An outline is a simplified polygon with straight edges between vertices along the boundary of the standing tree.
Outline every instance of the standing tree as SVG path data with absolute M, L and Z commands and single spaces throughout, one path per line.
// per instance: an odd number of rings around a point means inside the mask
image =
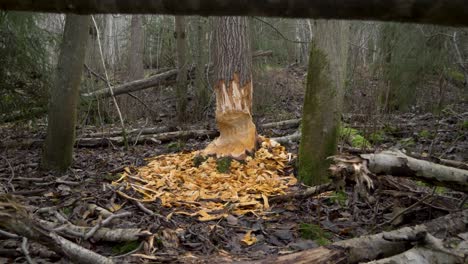
M 49 105 L 47 136 L 45 141 L 42 164 L 42 167 L 49 169 L 55 169 L 63 171 L 69 167 L 72 161 L 73 148 L 75 137 L 75 131 L 77 112 L 77 107 L 79 100 L 79 91 L 89 29 L 90 16 L 81 16 L 71 14 L 66 16 L 66 21 L 55 78 L 55 82 L 50 92 L 51 94 Z
M 195 84 L 195 113 L 199 119 L 202 117 L 204 109 L 208 105 L 209 101 L 209 94 L 205 79 L 205 65 L 207 61 L 207 55 L 206 48 L 207 42 L 206 25 L 206 19 L 200 16 L 196 18 L 196 53 Z
M 177 64 L 178 71 L 177 80 L 177 85 L 176 92 L 178 100 L 177 105 L 177 117 L 179 122 L 184 121 L 187 117 L 186 113 L 187 109 L 187 71 L 186 48 L 185 17 L 183 16 L 175 16 L 175 34 L 176 42 Z
M 252 120 L 251 109 L 252 111 L 252 95 L 253 91 L 251 70 L 252 66 L 250 44 L 248 33 L 248 22 L 246 17 L 219 17 L 214 20 L 215 29 L 214 56 L 215 74 L 214 78 L 215 82 L 214 87 L 216 98 L 216 120 L 220 132 L 220 136 L 208 145 L 203 152 L 204 155 L 228 156 L 239 159 L 245 158 L 247 153 L 255 151 L 257 135 L 256 128 Z
M 326 158 L 334 154 L 336 150 L 341 111 L 344 94 L 344 85 L 346 74 L 346 67 L 347 59 L 349 27 L 347 22 L 341 21 L 329 21 L 322 20 L 314 22 L 314 37 L 311 46 L 306 91 L 304 102 L 302 124 L 302 133 L 299 151 L 299 177 L 305 184 L 314 185 L 324 183 L 327 179 L 327 172 L 329 165 Z
M 144 78 L 144 67 L 143 63 L 144 43 L 143 20 L 141 15 L 133 15 L 131 20 L 131 24 L 130 43 L 128 55 L 128 68 L 127 66 L 128 74 L 128 81 L 138 80 Z

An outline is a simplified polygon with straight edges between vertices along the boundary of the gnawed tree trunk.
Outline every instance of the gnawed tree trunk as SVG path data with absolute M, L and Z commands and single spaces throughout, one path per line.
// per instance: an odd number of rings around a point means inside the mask
M 175 16 L 175 33 L 176 43 L 177 65 L 178 70 L 177 79 L 177 86 L 176 90 L 177 100 L 177 117 L 179 122 L 184 122 L 187 118 L 186 114 L 188 101 L 187 92 L 187 71 L 186 46 L 186 34 L 185 29 L 186 25 L 184 16 Z
M 411 239 L 403 239 L 396 241 L 391 241 L 387 239 L 390 237 L 401 237 L 414 238 L 420 236 L 424 238 L 425 233 L 437 234 L 456 233 L 465 232 L 468 221 L 468 210 L 465 210 L 438 218 L 424 224 L 418 225 L 411 227 L 405 227 L 397 230 L 359 237 L 347 240 L 336 242 L 328 246 L 324 246 L 287 255 L 268 258 L 254 263 L 324 263 L 360 263 L 386 257 L 389 257 L 407 251 L 413 245 Z
M 216 121 L 220 132 L 220 136 L 208 145 L 202 153 L 206 155 L 229 156 L 239 159 L 245 158 L 248 153 L 254 151 L 256 147 L 257 134 L 255 125 L 252 120 L 252 96 L 253 90 L 251 69 L 252 65 L 250 46 L 250 41 L 248 35 L 248 22 L 246 17 L 220 17 L 215 19 L 215 37 L 214 50 L 215 72 L 215 81 L 214 88 L 216 96 Z
M 41 165 L 45 168 L 51 169 L 66 170 L 70 165 L 72 161 L 73 148 L 75 139 L 75 130 L 77 114 L 77 107 L 79 100 L 79 91 L 88 35 L 90 16 L 67 15 L 63 38 L 56 72 L 55 81 L 51 91 L 49 106 L 47 136 L 45 142 L 43 156 Z
M 301 181 L 309 185 L 316 185 L 324 183 L 327 181 L 328 168 L 330 163 L 325 159 L 334 154 L 336 150 L 338 133 L 342 103 L 344 94 L 344 84 L 346 73 L 347 43 L 349 28 L 347 22 L 341 21 L 314 21 L 314 39 L 311 45 L 306 93 L 304 100 L 302 123 L 301 140 L 299 150 L 299 168 L 298 175 Z

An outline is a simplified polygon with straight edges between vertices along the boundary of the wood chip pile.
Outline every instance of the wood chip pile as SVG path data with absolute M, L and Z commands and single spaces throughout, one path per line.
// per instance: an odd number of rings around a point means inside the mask
M 232 160 L 228 173 L 219 173 L 216 160 L 211 156 L 196 167 L 194 161 L 198 154 L 197 152 L 170 154 L 149 159 L 147 166 L 136 168 L 127 168 L 121 178 L 112 184 L 125 186 L 117 192 L 126 198 L 143 202 L 155 202 L 159 200 L 165 207 L 176 208 L 172 213 L 197 216 L 200 221 L 209 221 L 219 219 L 231 214 L 239 216 L 249 213 L 261 215 L 270 208 L 268 197 L 284 194 L 289 187 L 296 184 L 297 180 L 292 173 L 292 169 L 288 164 L 292 158 L 291 154 L 286 152 L 285 148 L 273 140 L 261 137 L 261 146 L 253 157 L 249 157 L 243 162 Z

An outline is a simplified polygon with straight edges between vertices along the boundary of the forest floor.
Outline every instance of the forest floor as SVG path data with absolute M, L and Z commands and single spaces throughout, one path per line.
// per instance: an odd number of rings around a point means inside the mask
M 68 172 L 60 175 L 39 169 L 41 150 L 40 143 L 44 136 L 45 127 L 36 125 L 32 127 L 26 124 L 1 125 L 0 179 L 2 188 L 1 192 L 12 194 L 27 210 L 33 218 L 54 222 L 61 218 L 75 225 L 93 227 L 109 214 L 131 213 L 113 220 L 107 227 L 114 228 L 136 228 L 153 233 L 150 246 L 148 237 L 134 241 L 108 242 L 69 236 L 75 242 L 104 256 L 114 257 L 115 262 L 130 263 L 141 263 L 142 261 L 200 263 L 255 260 L 300 251 L 359 236 L 421 223 L 466 208 L 466 196 L 462 193 L 439 187 L 435 189 L 421 182 L 391 176 L 373 177 L 375 188 L 370 193 L 373 202 L 361 199 L 353 199 L 353 184 L 347 185 L 344 192 L 328 191 L 315 196 L 288 199 L 276 202 L 271 200 L 268 211 L 261 215 L 254 214 L 232 215 L 211 221 L 199 221 L 197 217 L 172 213 L 178 209 L 165 207 L 159 202 L 144 203 L 144 208 L 131 200 L 117 195 L 111 183 L 120 177 L 126 167 L 137 168 L 148 163 L 147 159 L 163 154 L 185 152 L 202 149 L 212 139 L 208 137 L 186 138 L 158 144 L 150 140 L 133 144 L 127 149 L 118 145 L 103 147 L 78 147 L 75 151 L 75 162 Z M 390 115 L 371 123 L 369 118 L 358 115 L 345 115 L 344 121 L 370 140 L 362 151 L 396 148 L 406 149 L 407 153 L 429 160 L 434 157 L 460 161 L 466 163 L 468 159 L 468 113 L 449 112 L 439 116 L 428 114 L 412 114 Z M 4 238 L 0 233 L 0 263 L 26 263 L 19 239 Z M 38 263 L 64 263 L 63 259 L 37 243 L 29 241 L 30 256 Z M 276 137 L 291 134 L 298 128 L 259 129 L 261 134 L 268 137 Z M 353 138 L 343 137 L 340 145 L 355 148 Z M 297 142 L 291 142 L 286 145 L 288 152 L 297 153 Z M 289 192 L 299 192 L 307 187 L 300 185 L 292 186 Z M 90 126 L 82 135 L 98 131 Z M 400 212 L 404 212 L 394 222 L 388 221 Z M 423 202 L 418 202 L 428 194 L 433 194 Z M 294 160 L 289 163 L 294 168 Z M 404 210 L 417 203 L 414 207 Z
M 73 166 L 64 175 L 40 170 L 41 148 L 47 128 L 40 121 L 0 124 L 0 193 L 7 193 L 24 206 L 30 217 L 36 220 L 44 220 L 59 226 L 67 223 L 76 226 L 95 227 L 110 215 L 122 215 L 104 226 L 112 230 L 125 229 L 128 236 L 121 235 L 114 239 L 102 239 L 95 235 L 86 239 L 83 234 L 57 232 L 84 247 L 121 263 L 161 262 L 204 263 L 258 260 L 305 250 L 356 237 L 423 223 L 447 214 L 459 211 L 467 206 L 465 194 L 441 187 L 434 188 L 422 182 L 394 176 L 373 176 L 374 187 L 366 197 L 357 198 L 354 183 L 348 182 L 343 191 L 326 190 L 315 195 L 296 197 L 278 196 L 258 199 L 264 204 L 267 199 L 269 205 L 262 210 L 239 214 L 229 211 L 210 221 L 200 220 L 199 215 L 181 214 L 177 211 L 190 211 L 186 203 L 169 207 L 157 199 L 153 202 L 141 203 L 120 195 L 115 183 L 122 176 L 144 168 L 158 156 L 181 153 L 185 155 L 203 148 L 216 136 L 213 113 L 207 113 L 208 121 L 182 127 L 172 124 L 175 105 L 162 103 L 172 98 L 173 92 L 169 91 L 166 98 L 162 93 L 146 102 L 159 113 L 155 119 L 138 122 L 127 128 L 130 133 L 129 149 L 122 146 L 118 125 L 80 127 L 77 134 L 79 144 L 75 150 Z M 396 148 L 413 157 L 438 162 L 442 159 L 455 161 L 466 166 L 468 159 L 468 106 L 464 103 L 449 107 L 439 115 L 428 113 L 412 113 L 384 115 L 354 113 L 342 115 L 345 127 L 340 134 L 340 154 L 354 155 Z M 285 69 L 274 69 L 266 75 L 256 77 L 255 120 L 260 135 L 271 138 L 285 137 L 298 131 L 298 122 L 292 121 L 293 125 L 265 127 L 261 124 L 300 117 L 305 68 L 289 67 Z M 27 263 L 20 239 L 7 237 L 0 232 L 0 263 Z M 67 263 L 64 259 L 49 249 L 33 241 L 29 241 L 29 254 L 36 263 Z M 281 173 L 286 176 L 295 171 L 295 156 L 298 151 L 297 139 L 282 143 L 291 154 Z M 297 184 L 286 189 L 287 194 L 303 192 L 308 186 Z M 442 234 L 442 238 L 456 246 L 462 239 L 449 234 Z M 199 132 L 180 135 L 179 130 Z M 139 235 L 130 236 L 133 231 Z

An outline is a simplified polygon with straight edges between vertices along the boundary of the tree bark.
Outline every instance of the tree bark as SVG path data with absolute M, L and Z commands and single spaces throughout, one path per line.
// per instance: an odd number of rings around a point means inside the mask
M 114 97 L 119 95 L 151 88 L 158 85 L 169 83 L 173 83 L 176 79 L 178 73 L 178 69 L 172 69 L 159 73 L 151 77 L 122 84 L 113 86 Z M 91 99 L 96 97 L 103 98 L 111 97 L 110 89 L 106 88 L 96 91 L 82 94 L 81 96 L 86 99 Z M 270 56 L 272 53 L 272 51 L 260 51 L 255 51 L 251 58 L 257 58 L 265 56 Z M 211 70 L 213 67 L 212 63 L 209 65 L 205 65 L 205 69 Z M 195 69 L 191 69 L 187 75 L 191 77 Z
M 144 78 L 143 54 L 144 50 L 144 37 L 142 16 L 138 15 L 133 15 L 131 21 L 131 25 L 130 44 L 128 52 L 128 65 L 127 67 L 128 81 L 132 81 L 142 79 Z
M 178 70 L 177 79 L 177 85 L 176 89 L 177 101 L 177 117 L 179 122 L 184 122 L 187 118 L 187 106 L 188 102 L 187 91 L 187 71 L 186 46 L 186 34 L 185 29 L 186 25 L 184 16 L 175 16 L 175 35 L 176 43 L 177 65 Z
M 144 42 L 143 19 L 141 15 L 132 15 L 130 27 L 130 38 L 128 42 L 129 43 L 127 51 L 127 73 L 126 80 L 129 82 L 142 79 L 144 78 L 144 66 L 143 62 L 144 48 Z M 121 109 L 127 120 L 135 120 L 140 116 L 141 112 L 140 108 L 137 107 L 137 103 L 130 95 L 126 95 L 118 98 Z
M 311 45 L 307 83 L 302 119 L 301 138 L 299 149 L 299 167 L 298 176 L 301 181 L 308 185 L 319 185 L 328 181 L 328 170 L 330 162 L 327 158 L 335 153 L 337 146 L 337 141 L 344 90 L 344 83 L 346 75 L 347 47 L 349 25 L 343 21 L 323 21 L 315 21 L 314 39 Z
M 434 185 L 438 185 L 450 188 L 454 190 L 460 191 L 468 193 L 468 171 L 456 168 L 444 166 L 439 164 L 413 158 L 406 155 L 399 151 L 386 151 L 376 154 L 363 154 L 360 156 L 368 161 L 368 167 L 371 172 L 377 174 L 384 174 L 396 176 L 402 176 L 411 177 L 415 179 L 424 181 Z
M 73 147 L 75 139 L 75 130 L 77 114 L 77 107 L 79 100 L 79 91 L 88 35 L 90 16 L 80 16 L 71 14 L 66 16 L 66 21 L 56 73 L 54 86 L 52 87 L 49 105 L 47 136 L 45 142 L 42 162 L 42 166 L 49 169 L 66 170 L 72 162 Z
M 0 0 L 0 9 L 7 10 L 91 14 L 96 13 L 126 13 L 188 15 L 219 16 L 271 16 L 280 17 L 340 19 L 394 21 L 461 26 L 468 26 L 468 6 L 464 0 L 437 0 L 429 1 L 425 0 L 401 1 L 394 1 L 338 0 L 334 1 L 312 0 L 181 0 L 177 1 L 169 0 L 118 0 L 110 1 L 76 0 L 61 1 L 37 0 L 33 1 L 19 0 Z
M 198 16 L 196 23 L 196 43 L 197 53 L 196 58 L 195 81 L 195 90 L 196 88 L 195 97 L 195 113 L 200 120 L 203 115 L 203 113 L 209 102 L 209 93 L 207 84 L 206 79 L 205 71 L 206 67 L 205 66 L 207 58 L 206 47 L 208 34 L 206 34 L 205 25 L 206 21 L 205 18 Z
M 209 155 L 215 155 L 219 157 L 228 156 L 238 159 L 244 159 L 249 152 L 253 152 L 256 147 L 257 132 L 251 116 L 252 108 L 252 96 L 253 90 L 251 66 L 252 68 L 252 59 L 250 47 L 250 40 L 248 34 L 248 22 L 246 17 L 221 17 L 215 19 L 215 42 L 214 47 L 215 87 L 214 87 L 216 98 L 216 121 L 220 132 L 220 136 L 208 145 L 202 154 Z

